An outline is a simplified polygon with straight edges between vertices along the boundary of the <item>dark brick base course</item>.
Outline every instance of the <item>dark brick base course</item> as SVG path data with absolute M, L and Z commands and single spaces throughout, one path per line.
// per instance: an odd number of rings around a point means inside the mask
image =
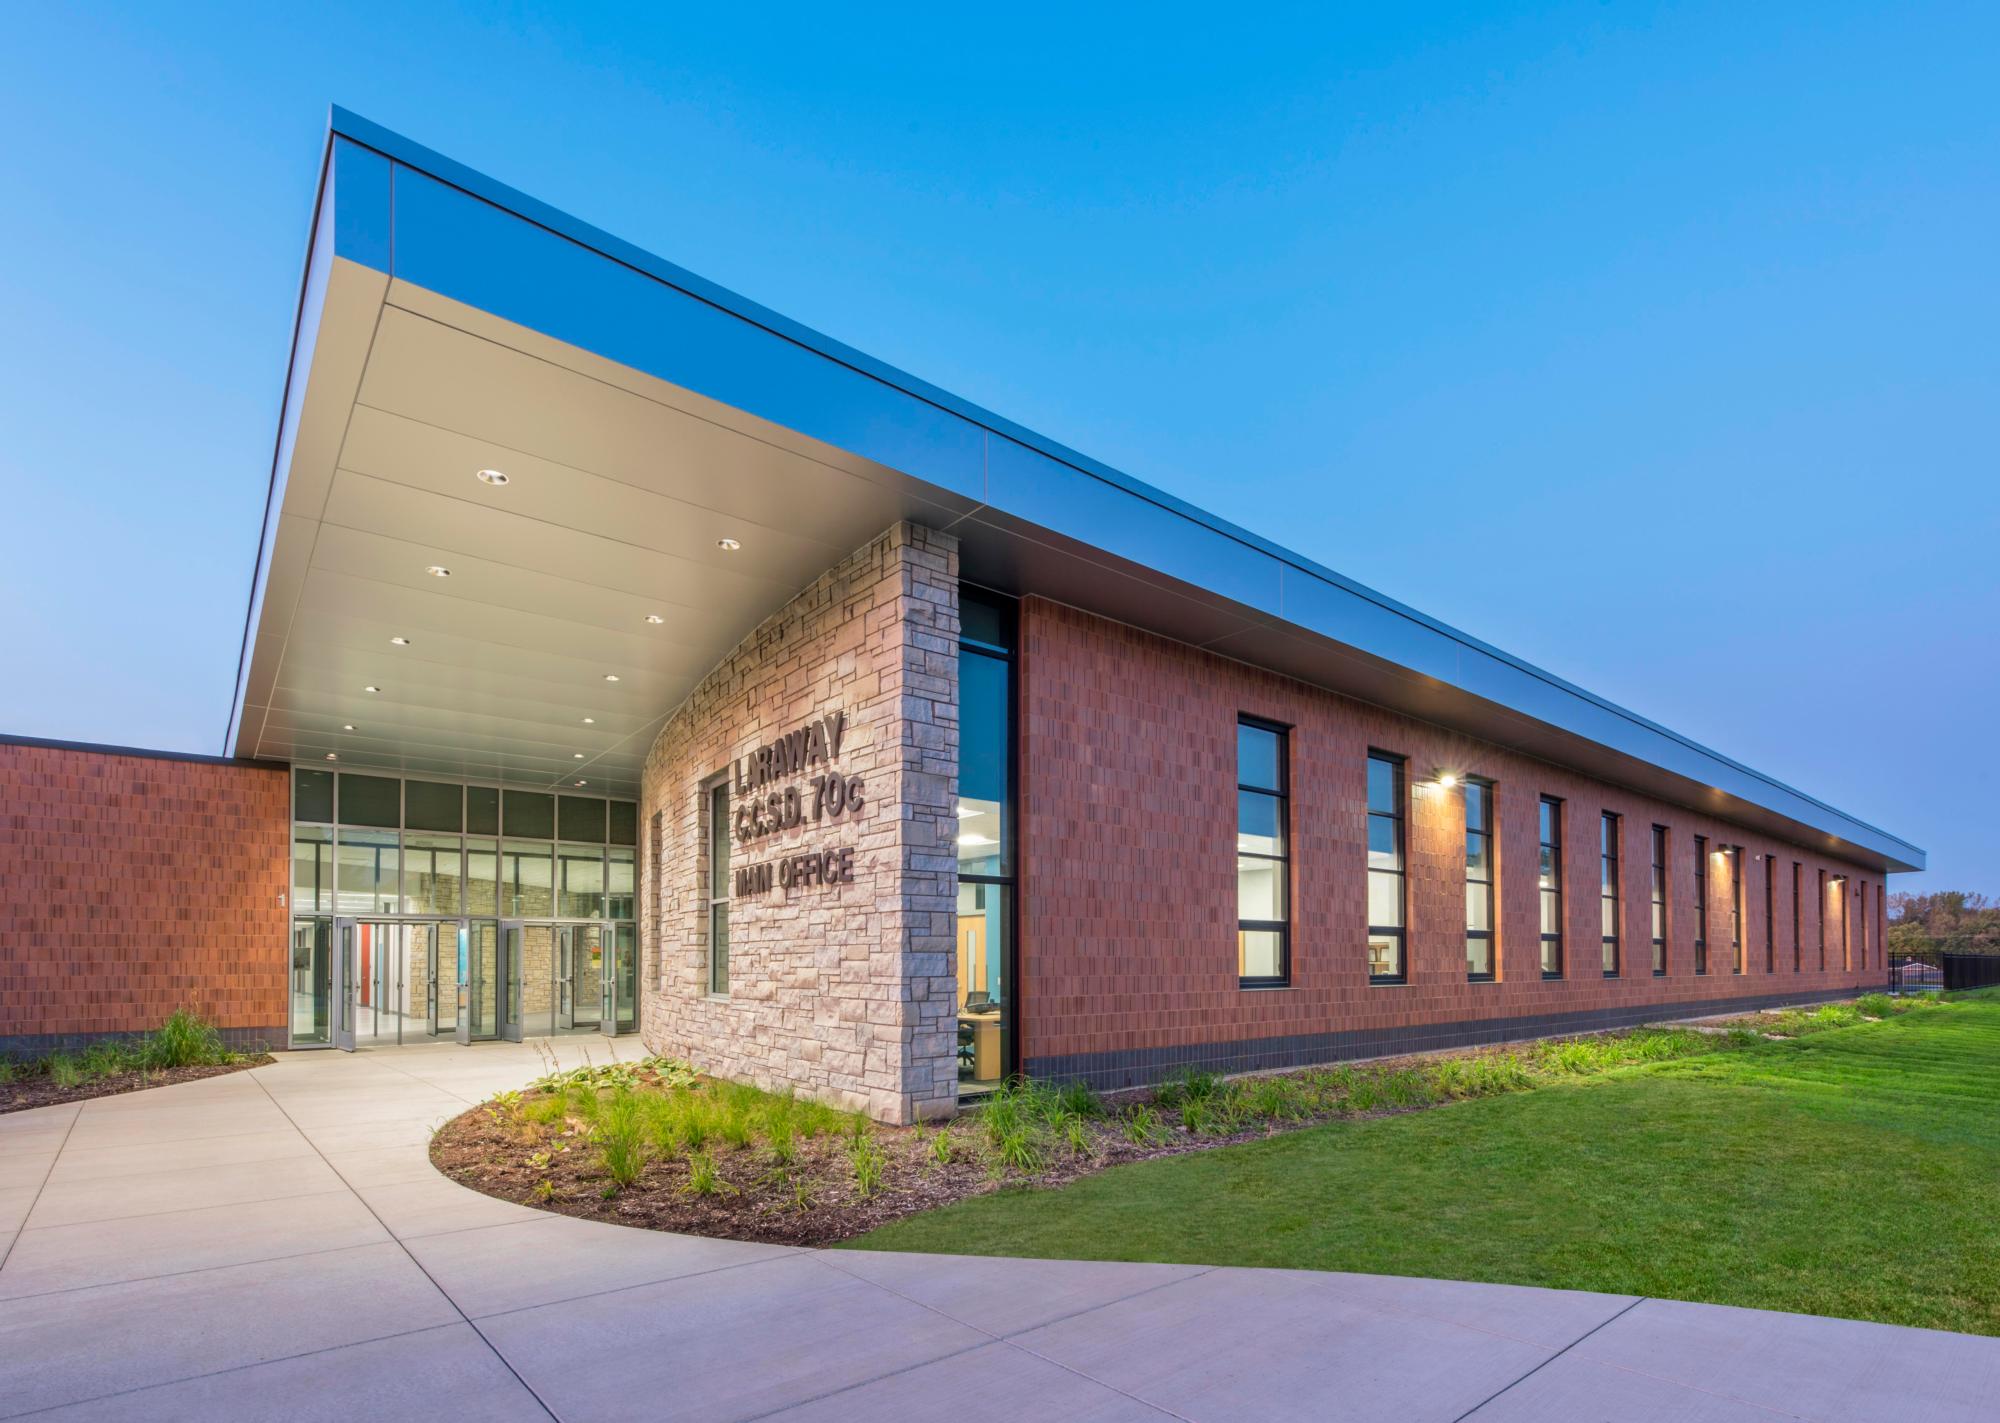
M 1188 1068 L 1226 1075 L 1301 1067 L 1322 1063 L 1472 1047 L 1554 1036 L 1610 1030 L 1682 1018 L 1742 1013 L 1768 1008 L 1851 998 L 1870 989 L 1842 988 L 1822 991 L 1767 994 L 1720 1001 L 1712 999 L 1675 1004 L 1643 1004 L 1626 1007 L 1369 1030 L 1354 1030 L 1029 1059 L 1024 1065 L 1026 1076 L 1049 1081 L 1081 1080 L 1099 1092 L 1151 1085 Z
M 0 1058 L 34 1059 L 58 1052 L 75 1052 L 106 1039 L 128 1041 L 146 1036 L 139 1032 L 113 1032 L 109 1033 L 65 1033 L 0 1035 Z M 217 1029 L 227 1048 L 240 1052 L 279 1052 L 289 1049 L 289 1028 L 283 1025 L 265 1028 L 230 1027 Z

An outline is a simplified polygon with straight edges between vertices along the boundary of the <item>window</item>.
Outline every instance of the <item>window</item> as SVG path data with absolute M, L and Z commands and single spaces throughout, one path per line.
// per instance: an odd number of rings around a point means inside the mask
M 959 773 L 957 814 L 956 997 L 957 1073 L 961 1098 L 997 1088 L 1014 1070 L 1014 807 L 1014 655 L 1017 608 L 1009 601 L 962 585 L 959 596 Z
M 1842 965 L 1843 972 L 1852 971 L 1851 938 L 1849 928 L 1849 903 L 1846 877 L 1836 875 L 1833 882 L 1833 891 L 1839 906 Z
M 1699 975 L 1707 974 L 1707 933 L 1708 878 L 1707 869 L 1708 851 L 1706 838 L 1698 835 L 1693 837 L 1694 853 L 1695 920 L 1694 939 L 1695 973 Z
M 1667 833 L 1665 826 L 1653 825 L 1652 830 L 1651 898 L 1651 928 L 1652 972 L 1654 976 L 1664 976 L 1667 969 Z
M 1798 916 L 1798 883 L 1806 867 L 1794 859 L 1792 863 L 1792 971 L 1799 974 L 1806 965 L 1806 934 L 1800 925 L 1805 921 Z
M 1766 974 L 1775 973 L 1775 953 L 1776 879 L 1777 862 L 1774 856 L 1764 856 L 1763 861 L 1766 867 L 1766 904 L 1765 908 Z
M 730 840 L 729 784 L 725 775 L 709 792 L 709 808 L 708 993 L 725 996 L 729 991 L 729 868 Z
M 1826 969 L 1826 918 L 1828 910 L 1827 879 L 1825 870 L 1821 869 L 1817 873 L 1819 887 L 1817 916 L 1818 920 L 1818 947 L 1819 969 L 1823 973 Z
M 1745 896 L 1743 882 L 1743 854 L 1741 846 L 1732 846 L 1727 849 L 1730 878 L 1731 903 L 1730 916 L 1730 930 L 1732 974 L 1742 975 L 1746 968 L 1746 955 L 1743 925 Z
M 1406 982 L 1404 764 L 1400 758 L 1372 751 L 1367 759 L 1368 899 L 1368 932 L 1367 945 L 1369 982 L 1376 984 L 1396 984 Z
M 1869 926 L 1867 882 L 1858 882 L 1859 906 L 1859 922 L 1860 968 L 1865 972 L 1869 966 Z
M 1620 902 L 1619 879 L 1620 816 L 1606 811 L 1601 816 L 1600 824 L 1602 968 L 1605 977 L 1618 977 L 1620 970 Z
M 1467 971 L 1470 981 L 1492 981 L 1496 977 L 1493 934 L 1495 865 L 1493 837 L 1493 785 L 1487 781 L 1469 780 L 1464 783 Z
M 1287 854 L 1287 735 L 1282 728 L 1246 717 L 1239 720 L 1237 733 L 1238 805 L 1239 984 L 1243 987 L 1284 987 L 1289 981 Z
M 1541 798 L 1539 808 L 1539 874 L 1541 971 L 1544 979 L 1561 978 L 1563 970 L 1561 831 L 1562 801 L 1546 796 Z

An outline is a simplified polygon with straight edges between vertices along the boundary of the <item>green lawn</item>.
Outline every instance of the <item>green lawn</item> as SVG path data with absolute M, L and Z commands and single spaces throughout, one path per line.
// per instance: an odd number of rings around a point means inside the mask
M 2000 1335 L 2000 1000 L 1990 996 L 1883 1021 L 1384 1118 L 1336 1122 L 1248 1144 L 1114 1168 L 1056 1191 L 1004 1191 L 899 1221 L 849 1243 L 850 1248 L 1313 1268 L 1507 1282 L 1725 1303 Z

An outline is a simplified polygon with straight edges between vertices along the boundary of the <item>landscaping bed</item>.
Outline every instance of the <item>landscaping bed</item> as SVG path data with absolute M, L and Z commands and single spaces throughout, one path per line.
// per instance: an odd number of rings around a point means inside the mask
M 1104 1101 L 1080 1085 L 1014 1084 L 951 1123 L 892 1129 L 818 1103 L 706 1078 L 667 1058 L 589 1067 L 545 1077 L 523 1092 L 504 1094 L 446 1124 L 433 1138 L 431 1160 L 445 1175 L 485 1194 L 588 1219 L 696 1234 L 800 1245 L 833 1244 L 899 1219 L 996 1191 L 1060 1186 L 1115 1166 L 1215 1149 L 1327 1122 L 1397 1114 L 1604 1073 L 1625 1066 L 1728 1051 L 1753 1035 L 1650 1027 L 1624 1033 L 1533 1043 L 1514 1048 L 1326 1067 L 1228 1081 L 1190 1072 L 1151 1090 Z
M 272 1062 L 270 1054 L 236 1052 L 225 1046 L 216 1030 L 192 1013 L 180 1012 L 153 1032 L 136 1039 L 104 1039 L 72 1052 L 62 1052 L 27 1061 L 0 1060 L 0 1114 L 130 1092 L 239 1071 Z

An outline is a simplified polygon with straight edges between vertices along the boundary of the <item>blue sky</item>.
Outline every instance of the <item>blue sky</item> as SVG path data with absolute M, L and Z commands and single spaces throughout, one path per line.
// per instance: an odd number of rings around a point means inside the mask
M 1992 100 L 2000 11 L 1989 5 L 1824 4 L 1252 9 L 874 7 L 861 19 L 817 7 L 15 7 L 0 61 L 0 577 L 0 731 L 216 752 L 226 720 L 326 105 L 337 101 L 845 341 L 1295 548 L 1928 848 L 1934 872 L 1896 886 L 2000 889 L 1995 738 L 2000 512 L 1992 434 L 2000 374 L 2000 107 Z

